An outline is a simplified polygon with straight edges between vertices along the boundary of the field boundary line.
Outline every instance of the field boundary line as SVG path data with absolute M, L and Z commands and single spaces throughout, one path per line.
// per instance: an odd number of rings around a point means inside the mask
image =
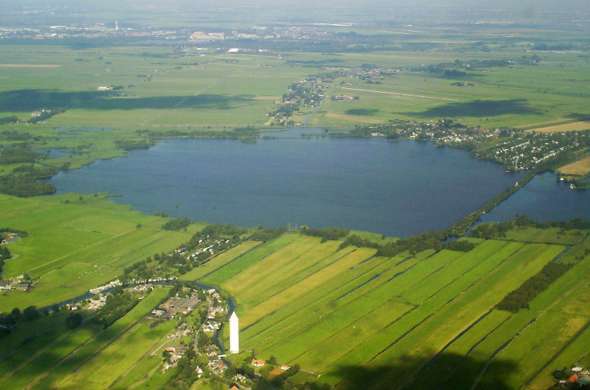
M 36 377 L 35 380 L 27 385 L 26 389 L 30 389 L 38 383 L 39 381 L 44 379 L 49 376 L 54 369 L 64 363 L 68 359 L 79 351 L 83 347 L 97 339 L 97 337 L 93 338 L 90 338 L 78 346 L 52 366 L 51 370 L 49 370 Z M 94 358 L 99 353 L 135 326 L 148 315 L 144 315 L 124 328 L 113 337 L 107 340 L 105 345 L 98 349 L 96 353 L 88 357 L 71 372 L 76 373 L 81 367 L 83 365 Z M 97 335 L 111 328 L 109 327 L 98 333 Z M 161 302 L 153 307 L 157 307 L 165 298 Z M 128 313 L 136 307 L 134 306 Z M 63 381 L 64 377 L 60 379 Z
M 288 285 L 284 287 L 284 288 L 256 303 L 255 307 L 283 292 L 290 288 L 294 285 L 302 282 L 315 274 L 315 272 L 307 277 L 302 278 L 294 284 Z M 293 264 L 302 258 L 309 256 L 309 252 L 314 252 L 317 248 L 312 247 L 296 257 L 292 260 Z M 354 252 L 354 250 L 337 257 L 334 261 L 319 269 L 318 272 L 322 271 L 327 267 L 335 263 L 344 257 Z M 316 262 L 316 264 L 338 253 L 339 251 L 337 248 L 336 251 L 328 254 L 320 258 Z M 297 272 L 293 277 L 305 271 L 314 266 L 314 263 Z M 278 285 L 283 286 L 286 284 L 280 282 L 268 287 L 269 290 Z
M 528 385 L 539 375 L 553 362 L 557 359 L 562 352 L 563 352 L 581 336 L 586 330 L 590 329 L 590 321 L 588 321 L 585 326 L 576 332 L 575 336 L 569 339 L 559 350 L 555 352 L 549 360 L 540 368 L 536 371 L 529 377 L 527 379 L 523 387 Z
M 391 302 L 398 303 L 402 305 L 408 306 L 408 310 L 398 317 L 373 332 L 369 337 L 376 333 L 380 330 L 385 329 L 391 326 L 403 318 L 410 313 L 417 309 L 418 306 L 403 302 L 399 302 L 397 298 L 395 297 L 383 302 L 383 304 Z M 334 337 L 338 333 L 353 324 L 370 316 L 373 316 L 375 312 L 381 311 L 381 307 L 378 307 L 366 314 L 361 317 L 355 319 L 354 321 L 319 341 L 316 343 L 318 344 L 322 343 Z M 343 353 L 339 355 L 338 359 L 345 355 L 359 346 L 363 342 L 361 341 L 350 348 L 346 348 Z M 297 356 L 290 360 L 290 361 L 294 362 L 302 356 L 311 351 L 311 349 L 307 349 Z M 316 347 L 313 345 L 309 347 Z M 363 340 L 367 338 L 365 337 Z
M 336 263 L 346 256 L 350 255 L 357 251 L 354 248 L 352 251 L 344 253 L 335 258 L 333 261 L 327 264 L 320 268 L 315 272 L 297 281 L 296 280 L 296 284 L 304 281 L 308 278 L 330 266 Z M 288 289 L 291 286 L 288 286 L 278 291 L 267 298 L 268 299 L 272 298 Z M 337 251 L 330 254 L 318 260 L 318 263 L 336 254 L 341 251 Z M 296 276 L 300 274 L 313 267 L 315 265 L 310 265 L 299 272 L 292 276 Z M 360 264 L 366 261 L 374 258 L 376 256 L 373 256 L 362 262 L 358 264 Z
M 63 260 L 80 252 L 82 252 L 88 249 L 97 247 L 97 246 L 122 237 L 130 234 L 137 229 L 132 229 L 115 236 L 109 237 L 102 240 L 98 241 L 93 244 L 86 246 L 50 261 L 30 269 L 29 272 L 42 268 Z
M 531 325 L 536 322 L 536 317 L 531 319 L 511 337 L 505 341 L 492 353 L 482 369 L 480 371 L 473 383 L 470 389 L 474 390 L 478 387 L 479 383 L 486 373 L 489 367 L 495 359 L 496 356 L 506 348 L 527 328 Z
M 224 264 L 208 273 L 203 275 L 196 280 L 201 280 L 214 273 L 226 266 L 233 263 L 235 261 L 248 254 L 259 247 L 265 244 L 264 242 L 259 242 L 259 243 L 243 253 L 234 258 L 229 262 Z M 190 273 L 191 271 L 207 264 L 214 260 L 218 257 L 227 252 L 238 247 L 241 244 L 237 244 L 232 247 L 222 252 L 211 258 L 204 263 L 200 264 L 184 274 Z
M 357 88 L 344 87 L 341 89 L 351 91 L 371 93 L 385 95 L 389 96 L 404 97 L 409 97 L 425 99 L 432 100 L 439 100 L 453 102 L 458 102 L 461 100 L 457 99 L 431 96 L 411 94 L 397 92 L 373 90 Z
M 116 378 L 109 384 L 108 389 L 113 388 L 117 381 L 123 377 L 127 376 L 133 369 L 135 369 L 146 356 L 150 357 L 154 357 L 156 352 L 160 350 L 168 341 L 164 341 L 161 345 L 157 339 L 144 354 L 132 364 L 130 368 L 129 368 L 123 373 Z M 167 333 L 164 337 L 166 337 L 175 331 L 178 328 L 175 326 L 171 331 Z M 156 349 L 153 347 L 157 344 L 159 344 Z M 160 364 L 158 364 L 157 369 Z
M 365 298 L 371 291 L 367 291 L 361 295 L 342 305 L 336 307 L 327 312 L 322 314 L 321 318 L 320 318 L 309 324 L 301 330 L 295 330 L 295 332 L 292 332 L 291 336 L 295 337 L 305 333 L 312 329 L 322 322 L 324 317 L 328 317 L 332 315 L 342 309 L 356 302 L 361 299 Z M 267 349 L 270 349 L 284 341 L 282 339 L 268 345 Z M 339 329 L 341 330 L 354 322 L 360 318 L 364 317 L 364 315 L 354 319 Z M 369 283 L 379 278 L 374 276 L 370 278 Z M 386 282 L 377 288 L 384 286 L 388 282 Z M 363 282 L 362 285 L 367 285 L 367 282 Z M 357 290 L 358 286 L 353 289 L 353 290 Z M 338 299 L 333 299 L 332 302 L 336 301 Z
M 355 282 L 371 273 L 375 269 L 373 268 L 367 270 L 361 274 L 356 276 L 342 285 L 337 286 L 328 292 L 319 300 L 313 302 L 313 305 L 318 304 L 322 304 L 331 299 L 329 298 L 330 294 L 336 292 L 340 289 L 345 288 L 352 286 Z M 310 306 L 303 306 L 298 308 L 293 312 L 288 314 L 277 322 L 267 326 L 255 334 L 249 337 L 250 338 L 258 336 L 262 334 L 276 326 L 288 320 L 294 316 L 298 317 L 301 311 L 306 309 Z M 281 307 L 264 316 L 259 319 L 244 329 L 246 330 L 258 323 L 264 319 L 275 314 L 281 310 Z M 338 275 L 334 275 L 335 278 Z M 333 280 L 334 278 L 328 279 Z M 354 251 L 350 253 L 351 255 Z
M 512 315 L 510 315 L 491 330 L 470 347 L 466 354 L 466 356 L 468 356 L 492 334 L 501 327 L 501 326 L 512 318 Z
M 433 316 L 434 316 L 434 313 L 430 313 L 424 318 L 401 335 L 379 352 L 376 354 L 371 358 L 370 358 L 368 362 L 371 362 L 378 358 L 381 355 L 392 347 L 409 334 Z M 392 324 L 396 322 L 394 320 L 394 322 Z

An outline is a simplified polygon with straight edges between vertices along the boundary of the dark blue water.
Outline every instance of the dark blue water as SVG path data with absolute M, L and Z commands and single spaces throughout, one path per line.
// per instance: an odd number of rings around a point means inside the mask
M 60 192 L 78 192 L 85 193 L 108 192 L 116 196 L 115 200 L 149 213 L 165 212 L 170 215 L 183 216 L 214 223 L 229 223 L 247 226 L 284 226 L 288 224 L 303 224 L 320 227 L 335 226 L 372 231 L 390 235 L 406 236 L 429 230 L 447 227 L 483 204 L 487 200 L 514 183 L 517 177 L 505 173 L 499 165 L 473 159 L 467 152 L 407 141 L 391 142 L 385 140 L 312 138 L 290 137 L 282 134 L 277 138 L 260 140 L 251 144 L 230 140 L 176 140 L 163 142 L 148 150 L 131 152 L 128 157 L 98 162 L 79 170 L 60 174 L 52 180 Z
M 497 221 L 505 221 L 511 219 L 520 214 L 528 216 L 540 222 L 559 221 L 565 221 L 577 218 L 590 219 L 590 191 L 572 191 L 567 183 L 560 182 L 554 173 L 546 173 L 536 177 L 526 186 L 497 207 L 490 213 L 482 217 L 482 222 Z

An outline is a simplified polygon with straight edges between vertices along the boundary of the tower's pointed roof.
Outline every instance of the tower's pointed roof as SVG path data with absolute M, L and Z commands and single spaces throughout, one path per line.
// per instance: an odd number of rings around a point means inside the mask
M 238 317 L 235 311 L 233 311 L 230 317 L 230 320 L 237 319 L 238 319 Z

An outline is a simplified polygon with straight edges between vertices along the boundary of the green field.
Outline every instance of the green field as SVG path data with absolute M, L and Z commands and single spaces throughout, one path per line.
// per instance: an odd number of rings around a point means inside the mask
M 510 230 L 504 238 L 492 240 L 471 239 L 476 247 L 466 252 L 447 250 L 403 253 L 391 258 L 377 256 L 375 249 L 343 246 L 341 241 L 329 241 L 291 231 L 266 242 L 246 240 L 180 277 L 184 281 L 195 280 L 218 287 L 235 299 L 240 317 L 242 348 L 268 360 L 273 355 L 281 363 L 301 365 L 303 374 L 326 383 L 355 386 L 360 382 L 380 386 L 422 388 L 457 385 L 481 387 L 496 386 L 543 388 L 552 382 L 551 371 L 589 358 L 581 344 L 588 338 L 590 257 L 588 231 L 578 230 L 519 228 Z M 103 197 L 60 196 L 28 199 L 1 197 L 4 226 L 29 232 L 28 236 L 8 245 L 15 257 L 7 262 L 6 275 L 10 277 L 27 271 L 36 282 L 31 292 L 13 292 L 0 297 L 2 311 L 30 305 L 45 306 L 82 293 L 121 274 L 126 266 L 151 254 L 173 250 L 201 227 L 195 224 L 186 232 L 161 231 L 164 218 L 147 216 L 113 204 Z M 157 388 L 170 381 L 170 372 L 161 372 L 161 345 L 178 324 L 174 320 L 155 325 L 145 317 L 167 294 L 167 288 L 153 293 L 127 314 L 105 330 L 90 324 L 72 331 L 65 328 L 63 312 L 19 326 L 0 348 L 0 385 L 11 388 L 73 388 L 82 382 L 89 388 Z M 507 311 L 496 308 L 505 297 L 553 263 L 570 267 L 561 277 L 531 297 L 525 309 Z
M 121 376 L 126 376 L 143 359 L 149 360 L 151 351 L 158 348 L 167 334 L 174 330 L 175 325 L 174 321 L 154 326 L 144 317 L 168 295 L 169 289 L 164 288 L 155 290 L 132 310 L 108 328 L 103 330 L 89 324 L 73 331 L 62 329 L 46 329 L 39 323 L 31 324 L 36 329 L 26 329 L 29 338 L 36 340 L 33 348 L 29 342 L 18 337 L 12 337 L 13 347 L 18 349 L 19 353 L 10 355 L 9 346 L 3 345 L 0 370 L 0 382 L 4 388 L 74 388 L 82 385 L 86 388 L 100 389 L 107 387 Z
M 326 128 L 329 134 L 350 132 L 357 125 L 386 123 L 394 118 L 422 123 L 448 118 L 472 127 L 517 128 L 516 134 L 533 137 L 535 128 L 578 126 L 590 117 L 590 61 L 587 35 L 570 27 L 552 30 L 516 24 L 492 26 L 409 28 L 384 24 L 377 28 L 364 26 L 330 27 L 334 41 L 261 40 L 249 43 L 271 48 L 228 55 L 227 48 L 199 47 L 192 42 L 147 45 L 137 43 L 84 45 L 30 42 L 0 44 L 0 192 L 22 196 L 49 194 L 54 189 L 38 191 L 53 175 L 103 159 L 116 158 L 168 138 L 225 137 L 254 143 L 259 131 L 274 129 L 273 114 L 290 94 L 300 80 L 320 80 L 320 91 L 308 92 L 314 100 L 294 109 L 291 119 L 298 126 Z M 464 251 L 444 249 L 384 256 L 378 249 L 351 246 L 340 240 L 325 240 L 293 230 L 270 239 L 249 237 L 256 228 L 235 236 L 237 244 L 179 277 L 180 282 L 197 281 L 216 288 L 235 300 L 240 318 L 242 350 L 263 359 L 277 358 L 279 364 L 300 365 L 302 370 L 290 381 L 303 383 L 310 378 L 343 389 L 370 388 L 380 389 L 547 388 L 554 384 L 554 370 L 579 364 L 590 367 L 590 234 L 587 230 L 527 225 L 487 239 L 466 238 L 475 248 Z M 0 194 L 0 227 L 28 233 L 6 245 L 12 255 L 0 272 L 2 281 L 28 275 L 33 281 L 32 290 L 0 293 L 0 314 L 32 306 L 48 308 L 122 276 L 126 269 L 144 259 L 176 250 L 207 225 L 196 223 L 176 232 L 162 229 L 168 218 L 148 215 L 111 202 L 106 195 L 63 194 L 20 198 Z M 20 319 L 11 334 L 0 339 L 0 388 L 11 389 L 154 389 L 169 386 L 176 373 L 162 370 L 162 348 L 182 320 L 156 321 L 147 316 L 171 291 L 159 287 L 106 329 L 89 321 L 74 330 L 66 327 L 67 312 L 61 311 L 28 321 Z M 350 232 L 382 248 L 398 239 L 366 232 Z M 163 29 L 192 21 L 188 14 L 176 19 L 162 14 L 158 21 Z M 49 108 L 51 116 L 39 122 L 32 121 L 33 112 Z M 538 49 L 568 40 L 575 44 L 563 50 Z M 220 388 L 216 382 L 196 381 L 191 388 Z M 386 76 L 367 79 L 370 68 L 384 70 Z M 565 271 L 546 285 L 547 273 L 556 269 Z M 230 16 L 220 25 L 234 29 L 236 16 Z M 211 20 L 203 18 L 201 28 L 221 28 Z M 337 45 L 355 37 L 359 41 L 346 47 Z M 522 306 L 506 308 L 512 297 Z M 102 86 L 115 87 L 116 92 L 98 91 Z M 332 18 L 349 17 L 331 9 Z M 576 159 L 586 156 L 588 150 L 577 150 Z
M 238 250 L 234 259 L 220 258 L 217 264 L 209 263 L 200 281 L 219 285 L 237 300 L 241 323 L 243 348 L 254 351 L 262 359 L 274 356 L 281 362 L 301 365 L 305 371 L 319 376 L 322 381 L 334 384 L 344 380 L 353 383 L 369 375 L 376 386 L 386 383 L 391 387 L 432 388 L 440 384 L 485 387 L 490 384 L 502 383 L 512 388 L 540 382 L 551 383 L 550 368 L 573 363 L 586 354 L 577 342 L 585 337 L 589 314 L 576 308 L 584 307 L 589 296 L 586 292 L 590 257 L 580 255 L 589 244 L 583 231 L 581 239 L 572 249 L 556 244 L 520 242 L 514 238 L 525 233 L 518 230 L 506 241 L 493 240 L 481 241 L 469 252 L 456 252 L 447 250 L 386 258 L 376 257 L 373 250 L 349 247 L 340 249 L 339 243 L 290 234 L 242 253 L 247 247 Z M 496 309 L 496 304 L 551 262 L 572 263 L 576 264 L 563 276 L 534 298 L 527 309 L 514 313 Z M 556 242 L 565 234 L 549 230 L 545 233 L 529 231 L 529 236 Z M 567 232 L 566 236 L 573 237 L 579 233 Z
M 15 307 L 24 308 L 31 305 L 43 307 L 81 295 L 90 289 L 114 279 L 120 275 L 125 267 L 154 254 L 169 251 L 186 242 L 200 226 L 196 225 L 186 232 L 162 231 L 161 226 L 166 222 L 164 218 L 149 216 L 112 203 L 103 196 L 83 196 L 64 195 L 60 196 L 24 199 L 5 196 L 0 196 L 0 207 L 2 211 L 0 226 L 25 231 L 29 235 L 9 245 L 13 258 L 7 262 L 2 278 L 10 278 L 26 273 L 34 279 L 34 288 L 29 292 L 13 292 L 0 298 L 0 311 L 6 312 Z
M 330 95 L 353 95 L 360 98 L 355 102 L 326 101 L 314 119 L 314 124 L 340 127 L 356 123 L 382 123 L 394 118 L 425 121 L 441 118 L 450 118 L 463 123 L 488 127 L 504 126 L 533 128 L 540 127 L 545 123 L 574 122 L 572 114 L 586 112 L 588 96 L 580 91 L 580 86 L 590 83 L 589 77 L 590 65 L 573 55 L 541 54 L 543 61 L 536 66 L 524 65 L 484 69 L 466 78 L 443 78 L 424 73 L 402 72 L 377 84 L 369 84 L 360 80 L 345 80 L 335 83 L 330 91 Z M 513 52 L 498 52 L 493 58 L 504 58 L 518 55 Z M 472 83 L 466 87 L 453 86 L 455 82 Z M 559 80 L 555 79 L 554 74 L 560 74 Z M 380 60 L 388 61 L 386 56 Z

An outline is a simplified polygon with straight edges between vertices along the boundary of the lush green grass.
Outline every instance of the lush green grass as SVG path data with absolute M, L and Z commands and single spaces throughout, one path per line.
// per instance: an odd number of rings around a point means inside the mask
M 455 380 L 453 373 L 435 358 L 434 365 L 425 364 L 439 353 L 452 354 L 475 360 L 467 366 L 467 380 L 474 382 L 482 370 L 482 383 L 493 382 L 497 364 L 525 352 L 530 363 L 518 366 L 518 370 L 505 375 L 511 385 L 528 382 L 535 370 L 542 370 L 550 351 L 558 351 L 583 329 L 588 317 L 587 313 L 579 313 L 567 322 L 572 325 L 564 327 L 564 315 L 581 302 L 566 304 L 577 292 L 586 298 L 585 287 L 573 282 L 585 279 L 581 270 L 587 259 L 533 300 L 530 309 L 513 314 L 496 310 L 495 305 L 563 252 L 564 246 L 516 241 L 479 240 L 470 252 L 441 251 L 437 253 L 427 252 L 414 257 L 403 254 L 392 259 L 376 257 L 368 250 L 350 247 L 341 249 L 334 243 L 290 234 L 288 242 L 254 261 L 241 264 L 239 272 L 223 278 L 222 287 L 238 299 L 241 321 L 243 347 L 262 357 L 276 356 L 281 362 L 301 364 L 306 371 L 322 374 L 321 379 L 334 384 L 343 378 L 334 369 L 349 366 L 378 367 L 397 364 L 408 357 L 424 362 L 408 368 L 404 377 L 386 375 L 379 378 L 393 388 L 419 382 L 423 368 L 442 378 Z M 535 326 L 563 335 L 544 347 L 541 339 L 534 339 L 535 332 L 523 332 L 534 317 L 539 322 Z M 527 232 L 538 241 L 556 241 L 556 230 Z M 514 343 L 498 355 L 498 348 L 516 336 L 520 336 L 521 345 Z M 240 260 L 244 255 L 236 253 L 234 262 L 224 258 L 226 266 Z M 224 273 L 222 266 L 206 277 L 215 278 L 216 272 Z M 560 242 L 573 242 L 573 237 L 560 237 Z M 488 371 L 483 370 L 488 360 L 492 362 Z M 532 351 L 536 351 L 537 359 L 531 357 Z M 261 250 L 266 244 L 252 250 Z
M 469 124 L 491 127 L 497 126 L 536 127 L 544 123 L 574 121 L 574 113 L 587 113 L 587 95 L 581 92 L 580 86 L 590 84 L 588 63 L 574 56 L 562 56 L 551 53 L 539 53 L 544 62 L 536 66 L 516 66 L 476 70 L 466 79 L 447 79 L 424 73 L 402 72 L 396 76 L 387 78 L 381 84 L 369 84 L 363 81 L 346 79 L 333 85 L 329 95 L 352 95 L 360 97 L 359 101 L 349 102 L 325 100 L 321 110 L 313 117 L 313 123 L 320 125 L 343 126 L 347 124 L 384 122 L 393 118 L 425 120 L 447 117 Z M 499 51 L 488 58 L 504 58 L 511 55 L 516 56 L 520 54 Z M 460 87 L 451 85 L 457 81 L 470 82 L 473 86 Z M 370 115 L 351 115 L 356 111 L 369 113 Z M 463 59 L 462 54 L 455 57 Z M 563 76 L 557 79 L 556 74 Z
M 578 243 L 556 261 L 574 264 L 568 272 L 531 301 L 530 308 L 512 314 L 494 308 L 507 295 L 564 252 L 562 245 L 498 240 L 476 240 L 474 249 L 468 252 L 444 250 L 438 252 L 428 251 L 415 255 L 401 254 L 393 258 L 376 257 L 374 249 L 342 247 L 339 241 L 326 241 L 294 233 L 289 233 L 266 243 L 248 241 L 219 255 L 206 264 L 191 271 L 184 279 L 214 282 L 236 298 L 242 327 L 241 336 L 243 350 L 254 350 L 260 358 L 276 356 L 281 363 L 300 364 L 308 374 L 320 375 L 322 381 L 335 384 L 344 378 L 339 368 L 353 366 L 368 369 L 389 366 L 395 367 L 409 361 L 419 362 L 405 367 L 403 376 L 389 370 L 374 377 L 376 385 L 386 383 L 392 388 L 405 386 L 432 387 L 441 382 L 469 386 L 475 382 L 493 383 L 499 376 L 513 388 L 528 383 L 548 383 L 546 376 L 551 367 L 570 364 L 586 355 L 578 343 L 585 339 L 590 312 L 579 309 L 587 306 L 590 259 L 586 254 L 586 242 Z M 169 379 L 171 374 L 160 372 L 159 348 L 176 323 L 165 323 L 154 327 L 143 317 L 166 295 L 166 290 L 159 290 L 106 330 L 84 327 L 74 331 L 65 331 L 63 322 L 43 324 L 44 318 L 30 325 L 34 328 L 18 330 L 0 355 L 0 384 L 19 388 L 31 383 L 37 388 L 71 388 L 83 383 L 89 388 L 160 387 Z M 534 232 L 534 237 L 551 237 L 556 232 Z M 448 355 L 462 357 L 449 366 Z M 27 334 L 37 334 L 31 343 L 25 342 Z M 516 365 L 502 366 L 504 361 L 518 361 Z M 8 348 L 18 348 L 18 354 L 8 354 Z
M 7 388 L 21 388 L 28 386 L 39 388 L 51 388 L 62 387 L 66 381 L 76 381 L 76 375 L 87 372 L 87 367 L 93 367 L 89 372 L 94 373 L 99 367 L 91 366 L 99 361 L 101 370 L 107 363 L 116 364 L 101 373 L 102 381 L 113 381 L 118 377 L 114 374 L 124 370 L 145 352 L 146 345 L 157 341 L 156 336 L 161 335 L 170 330 L 170 324 L 152 329 L 140 322 L 147 314 L 169 294 L 170 288 L 159 288 L 152 292 L 129 312 L 105 330 L 90 322 L 75 330 L 65 330 L 64 315 L 45 317 L 31 323 L 19 326 L 18 331 L 27 337 L 12 336 L 3 342 L 1 350 L 2 358 L 0 365 L 0 384 Z M 82 380 L 87 383 L 88 378 Z M 103 388 L 100 384 L 97 388 Z
M 134 47 L 75 50 L 57 46 L 28 46 L 25 51 L 35 55 L 25 55 L 22 47 L 5 45 L 0 48 L 1 58 L 10 58 L 12 63 L 25 63 L 54 64 L 59 66 L 52 68 L 5 68 L 0 86 L 0 112 L 15 113 L 24 118 L 36 109 L 66 106 L 66 112 L 51 119 L 47 124 L 52 127 L 112 128 L 125 130 L 146 129 L 176 129 L 255 125 L 263 125 L 267 120 L 265 114 L 272 110 L 275 100 L 284 93 L 288 85 L 305 75 L 306 69 L 286 65 L 275 57 L 242 55 L 238 57 L 224 55 L 193 53 L 183 57 L 174 54 L 172 49 L 163 47 Z M 68 93 L 95 93 L 98 87 L 105 85 L 124 86 L 124 97 L 115 100 L 101 99 L 70 100 Z M 3 92 L 33 90 L 38 98 L 17 103 L 3 99 Z M 57 92 L 65 104 L 55 99 L 48 101 L 41 99 L 48 91 Z
M 60 387 L 69 387 L 82 384 L 87 388 L 103 389 L 108 387 L 118 378 L 125 377 L 141 359 L 147 356 L 165 342 L 165 336 L 171 332 L 179 324 L 175 321 L 169 321 L 154 327 L 148 320 L 137 324 L 118 339 L 100 352 L 94 359 L 85 364 L 82 368 L 60 382 Z M 157 358 L 161 358 L 161 351 L 157 354 Z
M 116 205 L 103 197 L 66 195 L 60 196 L 26 199 L 0 196 L 0 207 L 3 211 L 0 217 L 0 225 L 29 232 L 29 236 L 8 245 L 15 258 L 7 262 L 3 276 L 7 279 L 27 272 L 36 282 L 31 292 L 12 292 L 7 295 L 0 296 L 0 311 L 8 311 L 15 307 L 23 308 L 30 305 L 41 307 L 53 304 L 79 295 L 122 274 L 125 267 L 154 254 L 169 251 L 188 240 L 199 226 L 193 226 L 186 232 L 172 232 L 160 230 L 166 220 L 159 217 L 147 216 L 123 206 Z
M 565 230 L 557 228 L 541 228 L 526 227 L 510 230 L 506 235 L 506 239 L 523 242 L 549 243 L 556 244 L 572 245 L 582 241 L 587 236 L 588 232 L 577 230 Z

